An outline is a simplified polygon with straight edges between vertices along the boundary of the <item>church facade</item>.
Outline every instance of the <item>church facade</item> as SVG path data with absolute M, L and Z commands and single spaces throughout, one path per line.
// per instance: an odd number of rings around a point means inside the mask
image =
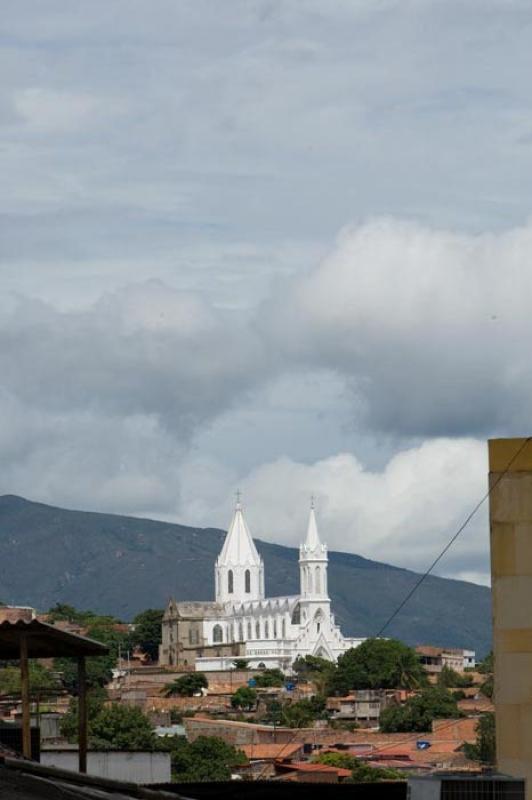
M 333 660 L 348 649 L 356 646 L 364 640 L 344 637 L 335 621 L 328 592 L 328 563 L 327 546 L 320 541 L 314 508 L 312 503 L 305 541 L 301 544 L 299 557 L 300 595 L 265 598 L 264 563 L 254 544 L 240 502 L 238 502 L 220 554 L 215 563 L 215 602 L 169 602 L 163 618 L 160 664 L 193 667 L 197 670 L 208 671 L 231 668 L 236 658 L 246 659 L 252 667 L 278 667 L 288 672 L 297 656 L 313 655 Z

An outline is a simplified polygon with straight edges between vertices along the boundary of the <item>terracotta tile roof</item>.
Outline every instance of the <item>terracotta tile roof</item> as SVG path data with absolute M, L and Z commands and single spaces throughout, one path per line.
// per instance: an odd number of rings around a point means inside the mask
M 321 764 L 313 762 L 291 762 L 288 766 L 290 770 L 305 772 L 311 772 L 334 773 L 341 777 L 351 777 L 351 770 L 328 765 Z
M 258 744 L 238 745 L 238 749 L 242 750 L 249 760 L 263 760 L 288 759 L 301 752 L 303 747 L 301 743 L 284 744 L 276 743 L 267 743 L 265 744 Z

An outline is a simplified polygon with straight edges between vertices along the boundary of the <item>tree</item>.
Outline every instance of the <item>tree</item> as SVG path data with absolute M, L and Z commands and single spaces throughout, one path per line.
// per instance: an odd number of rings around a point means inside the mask
M 277 667 L 272 669 L 266 669 L 254 676 L 257 688 L 262 688 L 283 687 L 285 679 L 283 673 Z
M 368 764 L 356 757 L 345 753 L 324 753 L 317 756 L 315 761 L 326 765 L 351 770 L 353 782 L 359 783 L 364 782 L 378 782 L 384 780 L 405 780 L 404 776 L 399 772 L 395 770 L 386 768 L 374 767 Z
M 492 650 L 490 651 L 480 664 L 479 663 L 477 667 L 477 671 L 483 674 L 492 674 L 494 670 L 494 658 Z
M 60 685 L 58 681 L 52 673 L 38 662 L 30 659 L 29 664 L 29 674 L 30 692 L 32 695 L 45 694 L 59 689 Z M 8 666 L 0 670 L 0 695 L 19 695 L 21 690 L 20 666 Z
M 108 646 L 110 654 L 87 659 L 86 666 L 86 678 L 88 687 L 103 687 L 109 682 L 112 676 L 112 670 L 116 667 L 119 651 L 125 652 L 131 645 L 129 634 L 116 629 L 118 620 L 113 617 L 96 615 L 92 612 L 78 612 L 74 609 L 74 613 L 80 618 L 84 618 L 84 624 L 88 623 L 88 636 Z M 61 659 L 54 659 L 54 668 L 63 673 L 63 682 L 69 693 L 77 695 L 78 690 L 78 682 L 77 665 L 74 659 Z M 70 606 L 60 606 L 62 614 L 71 614 Z
M 294 702 L 288 702 L 282 705 L 281 714 L 281 724 L 293 728 L 298 728 L 311 727 L 314 721 L 318 719 L 323 719 L 327 717 L 326 710 L 326 703 L 325 698 L 319 696 L 315 696 L 311 698 L 307 698 Z
M 78 734 L 79 717 L 78 712 L 78 699 L 74 696 L 70 701 L 68 712 L 63 717 L 60 724 L 61 734 L 71 742 L 77 742 Z M 104 689 L 99 687 L 93 687 L 87 693 L 87 716 L 89 731 L 92 720 L 102 711 L 107 695 Z
M 250 711 L 255 705 L 257 700 L 257 693 L 253 688 L 242 686 L 237 689 L 232 696 L 231 701 L 232 707 Z
M 148 719 L 139 708 L 124 704 L 113 704 L 109 706 L 104 705 L 106 697 L 105 692 L 99 689 L 89 692 L 87 699 L 87 711 L 89 743 L 92 748 L 107 750 L 113 749 L 122 750 L 146 750 L 151 751 L 159 749 L 159 742 Z M 61 722 L 61 732 L 70 742 L 76 742 L 78 738 L 78 698 L 72 698 L 69 710 Z
M 317 656 L 308 655 L 304 656 L 298 656 L 295 660 L 292 667 L 297 674 L 302 677 L 307 677 L 312 676 L 318 673 L 327 673 L 334 669 L 334 663 L 328 660 Z
M 249 668 L 249 661 L 245 659 L 235 659 L 235 661 L 233 661 L 233 668 L 236 670 L 248 670 Z
M 485 764 L 492 765 L 496 764 L 495 715 L 489 711 L 488 713 L 482 714 L 477 723 L 476 730 L 476 744 L 465 743 L 464 748 L 464 752 L 467 757 L 473 760 L 479 761 Z
M 138 614 L 137 614 L 133 620 L 134 629 L 131 635 L 131 641 L 133 645 L 137 645 L 150 656 L 151 660 L 155 661 L 158 660 L 159 645 L 162 640 L 162 620 L 164 611 L 160 609 L 148 609 Z
M 192 743 L 181 737 L 173 737 L 173 741 L 169 744 L 171 752 L 172 764 L 172 777 L 175 782 L 228 781 L 231 776 L 231 771 L 233 767 L 246 764 L 247 760 L 244 754 L 219 738 L 200 736 Z
M 113 704 L 102 708 L 91 721 L 89 727 L 89 734 L 91 746 L 96 749 L 112 749 L 136 751 L 143 750 L 152 751 L 158 749 L 159 743 L 149 720 L 138 707 L 122 704 Z
M 480 691 L 483 695 L 489 699 L 492 699 L 494 691 L 494 678 L 493 673 L 487 676 L 486 680 L 482 683 L 480 687 Z
M 390 706 L 381 712 L 379 721 L 381 732 L 421 732 L 430 731 L 433 719 L 444 718 L 457 718 L 462 716 L 455 699 L 445 690 L 439 687 L 431 687 L 410 698 L 403 706 Z
M 204 673 L 198 672 L 193 672 L 181 676 L 165 687 L 165 696 L 171 696 L 175 694 L 182 696 L 188 696 L 190 697 L 204 689 L 208 688 L 208 681 Z
M 339 657 L 336 670 L 331 672 L 327 687 L 327 694 L 347 694 L 350 690 L 360 689 L 418 688 L 427 685 L 427 678 L 416 651 L 396 639 L 379 639 L 373 638 L 366 640 L 357 647 L 347 651 Z
M 463 675 L 446 665 L 444 665 L 438 676 L 437 683 L 441 688 L 466 688 L 471 686 L 473 682 L 473 678 L 471 674 Z

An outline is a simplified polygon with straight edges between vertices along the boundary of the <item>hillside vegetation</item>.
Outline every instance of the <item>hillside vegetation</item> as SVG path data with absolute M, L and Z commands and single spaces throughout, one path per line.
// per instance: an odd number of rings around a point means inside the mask
M 170 595 L 179 600 L 213 599 L 213 566 L 222 544 L 224 532 L 216 529 L 203 529 L 123 516 L 61 509 L 10 495 L 0 496 L 0 598 L 7 603 L 28 604 L 45 610 L 59 601 L 129 620 L 142 609 L 164 607 Z M 465 582 L 429 577 L 386 632 L 411 644 L 428 643 L 474 648 L 482 656 L 490 649 L 490 589 Z M 418 578 L 416 573 L 347 553 L 330 552 L 329 586 L 336 618 L 347 636 L 373 636 Z M 256 541 L 265 562 L 267 595 L 298 593 L 299 574 L 297 549 Z

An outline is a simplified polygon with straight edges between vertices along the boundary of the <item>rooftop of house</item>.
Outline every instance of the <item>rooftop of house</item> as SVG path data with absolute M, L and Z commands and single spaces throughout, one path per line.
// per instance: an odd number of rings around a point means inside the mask
M 257 744 L 239 745 L 238 749 L 242 750 L 246 756 L 250 761 L 257 760 L 276 760 L 280 759 L 287 760 L 293 757 L 296 753 L 300 753 L 303 747 L 302 743 L 269 743 L 265 744 Z

